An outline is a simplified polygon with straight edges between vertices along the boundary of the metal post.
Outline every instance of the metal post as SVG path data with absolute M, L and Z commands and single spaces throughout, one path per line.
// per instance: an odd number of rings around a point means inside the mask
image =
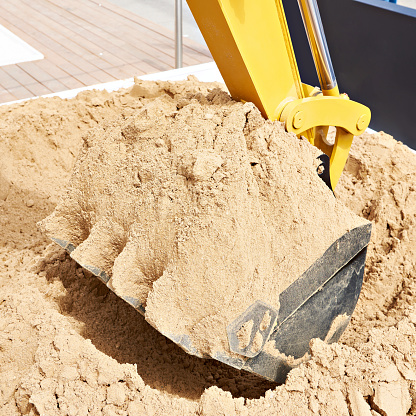
M 175 0 L 175 68 L 181 68 L 183 65 L 183 41 L 182 18 L 182 0 Z
M 330 56 L 316 0 L 298 0 L 298 2 L 308 39 L 319 79 L 323 93 L 337 87 L 337 83 Z

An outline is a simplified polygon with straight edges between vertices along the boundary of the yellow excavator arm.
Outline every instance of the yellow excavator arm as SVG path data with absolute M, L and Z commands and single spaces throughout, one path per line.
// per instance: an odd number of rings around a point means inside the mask
M 234 99 L 253 102 L 267 119 L 283 121 L 287 131 L 304 136 L 330 158 L 329 166 L 330 186 L 334 189 L 345 165 L 354 135 L 362 134 L 368 126 L 371 114 L 369 109 L 363 105 L 348 99 L 348 95 L 339 93 L 317 5 L 315 0 L 298 0 L 308 38 L 321 86 L 319 90 L 301 82 L 298 68 L 281 0 L 187 0 L 189 6 L 228 88 Z M 331 144 L 327 139 L 328 126 L 336 127 L 335 141 Z

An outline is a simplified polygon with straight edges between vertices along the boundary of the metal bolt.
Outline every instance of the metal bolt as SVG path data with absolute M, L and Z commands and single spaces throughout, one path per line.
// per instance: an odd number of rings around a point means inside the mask
M 367 116 L 364 114 L 365 115 L 361 115 L 357 121 L 356 126 L 358 130 L 361 130 L 365 128 L 367 123 Z
M 300 111 L 296 113 L 293 118 L 292 124 L 295 129 L 297 129 L 301 128 L 304 122 L 304 115 L 303 111 Z

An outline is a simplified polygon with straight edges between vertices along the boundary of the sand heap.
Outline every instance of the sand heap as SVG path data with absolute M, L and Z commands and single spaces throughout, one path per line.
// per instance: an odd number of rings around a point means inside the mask
M 278 310 L 280 293 L 303 273 L 338 237 L 365 222 L 340 203 L 317 175 L 319 151 L 307 142 L 285 132 L 281 123 L 265 121 L 254 104 L 233 102 L 227 93 L 217 89 L 206 95 L 175 99 L 160 91 L 160 96 L 145 105 L 130 118 L 120 118 L 112 123 L 96 128 L 86 137 L 66 194 L 52 215 L 40 224 L 49 236 L 66 242 L 75 248 L 71 255 L 77 262 L 102 277 L 119 296 L 137 299 L 146 310 L 146 320 L 173 340 L 186 336 L 201 355 L 213 356 L 219 351 L 229 351 L 226 327 L 259 299 Z M 132 93 L 149 96 L 144 83 L 135 87 Z M 253 347 L 258 351 L 266 340 L 261 337 Z
M 311 343 L 312 359 L 291 372 L 285 385 L 277 386 L 248 373 L 237 371 L 213 360 L 200 359 L 187 354 L 147 324 L 143 317 L 93 276 L 75 263 L 64 250 L 53 244 L 37 230 L 36 223 L 50 213 L 67 185 L 83 137 L 98 137 L 88 132 L 91 127 L 103 130 L 120 123 L 119 116 L 126 119 L 150 104 L 154 98 L 133 97 L 126 90 L 110 94 L 93 91 L 85 93 L 72 100 L 42 99 L 12 106 L 0 107 L 0 260 L 0 413 L 6 415 L 180 415 L 339 415 L 366 416 L 416 415 L 416 312 L 413 306 L 416 298 L 416 253 L 414 249 L 416 213 L 416 156 L 385 133 L 355 139 L 349 163 L 337 189 L 338 198 L 359 215 L 373 222 L 373 235 L 368 257 L 363 290 L 351 323 L 340 343 L 328 346 L 318 340 Z M 156 96 L 177 100 L 181 97 L 191 102 L 182 108 L 198 104 L 188 95 L 200 92 L 205 96 L 213 86 L 193 82 L 152 84 Z M 253 171 L 258 168 L 249 166 L 257 184 L 263 183 Z M 308 155 L 305 161 L 316 159 Z
M 367 339 L 370 329 L 376 326 L 392 325 L 399 319 L 405 309 L 414 303 L 416 268 L 416 178 L 415 155 L 408 148 L 382 132 L 376 135 L 365 134 L 354 142 L 347 165 L 336 192 L 339 198 L 357 214 L 373 222 L 372 239 L 369 245 L 364 287 L 350 327 L 343 338 L 352 346 Z

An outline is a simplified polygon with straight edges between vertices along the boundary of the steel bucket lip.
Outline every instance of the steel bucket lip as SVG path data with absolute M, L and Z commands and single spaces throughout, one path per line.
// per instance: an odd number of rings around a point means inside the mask
M 358 301 L 362 286 L 367 248 L 365 246 L 356 256 L 327 281 L 310 297 L 278 326 L 269 338 L 269 350 L 264 349 L 255 357 L 247 360 L 241 368 L 275 382 L 284 383 L 287 375 L 291 370 L 310 358 L 309 344 L 312 339 L 318 338 L 328 343 L 332 343 L 338 341 L 348 324 Z
M 290 316 L 310 298 L 327 282 L 332 278 L 359 253 L 369 244 L 371 234 L 372 224 L 369 223 L 353 229 L 343 235 L 338 239 L 326 250 L 322 256 L 318 259 L 296 280 L 280 294 L 280 306 L 277 327 L 287 320 Z
M 366 250 L 371 236 L 371 222 L 357 227 L 347 232 L 338 239 L 296 280 L 280 294 L 280 307 L 276 324 L 268 339 L 274 339 L 282 326 L 290 319 L 329 282 L 344 268 L 348 266 L 359 254 Z M 240 357 L 224 352 L 218 352 L 211 356 L 201 353 L 193 346 L 189 336 L 159 332 L 163 335 L 174 342 L 186 352 L 201 358 L 215 359 L 235 368 L 248 371 L 270 380 L 284 383 L 286 376 L 291 369 L 283 360 L 273 357 L 272 360 L 276 361 L 278 370 L 272 378 L 259 370 L 257 363 L 264 355 L 263 350 L 255 358 Z M 107 284 L 110 278 L 105 272 L 92 265 L 80 265 L 91 272 L 112 290 L 111 285 Z M 144 316 L 146 310 L 137 298 L 119 296 Z M 70 254 L 77 247 L 71 243 L 57 238 L 52 238 L 53 241 L 62 247 Z M 351 309 L 354 310 L 361 288 L 362 278 L 361 274 L 361 281 Z M 338 336 L 342 335 L 343 329 Z

